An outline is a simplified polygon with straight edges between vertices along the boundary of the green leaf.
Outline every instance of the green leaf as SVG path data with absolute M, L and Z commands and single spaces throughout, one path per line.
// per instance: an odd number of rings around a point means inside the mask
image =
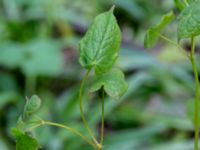
M 113 9 L 115 8 L 111 8 L 110 10 L 97 16 L 89 29 L 86 34 L 80 42 L 79 47 L 80 54 L 79 61 L 82 66 L 87 69 L 90 69 L 94 67 L 96 73 L 98 74 L 103 73 L 107 71 L 112 67 L 116 60 L 118 56 L 120 45 L 121 38 L 119 26 L 118 25 L 115 17 L 113 14 Z
M 124 94 L 127 90 L 128 87 L 126 82 L 124 78 L 124 74 L 118 69 L 113 69 L 106 73 L 95 77 L 94 82 L 90 89 L 91 93 L 92 92 L 99 90 L 102 86 L 107 94 L 115 99 L 119 99 L 120 97 L 124 95 Z
M 16 140 L 16 150 L 38 150 L 39 148 L 39 142 L 38 144 L 37 140 L 30 136 L 15 128 L 13 129 L 12 130 L 12 134 L 15 136 Z
M 148 29 L 145 36 L 144 44 L 145 48 L 151 48 L 155 46 L 159 38 L 159 34 L 164 27 L 168 24 L 172 22 L 174 20 L 175 16 L 173 12 L 169 12 L 169 13 L 163 16 L 159 24 L 156 25 Z
M 24 111 L 24 115 L 22 115 L 26 118 L 27 117 L 38 110 L 40 108 L 41 104 L 41 100 L 37 95 L 33 95 L 29 100 L 28 99 L 25 105 Z
M 195 100 L 193 99 L 188 101 L 186 107 L 187 105 L 187 114 L 192 123 L 194 123 L 195 109 L 195 104 L 194 106 Z M 198 117 L 199 116 L 198 120 L 199 124 L 199 128 L 200 126 L 200 111 L 199 113 Z M 200 104 L 198 107 L 199 111 L 200 109 Z
M 175 5 L 179 10 L 183 10 L 186 6 L 186 4 L 182 1 L 184 0 L 174 0 Z
M 178 31 L 177 29 L 178 34 L 178 38 L 179 40 L 183 38 L 190 38 L 196 36 L 198 36 L 200 33 L 200 19 L 199 21 L 200 15 L 200 0 L 198 0 L 192 3 L 182 11 L 178 18 Z

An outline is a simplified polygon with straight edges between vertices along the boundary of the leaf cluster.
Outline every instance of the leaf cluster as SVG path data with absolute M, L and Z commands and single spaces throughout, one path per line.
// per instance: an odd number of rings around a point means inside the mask
M 160 22 L 156 25 L 148 29 L 145 36 L 144 45 L 146 48 L 150 48 L 154 47 L 157 43 L 162 30 L 169 24 L 177 18 L 176 20 L 178 22 L 177 29 L 177 41 L 178 41 L 184 38 L 191 38 L 199 35 L 200 33 L 200 25 L 199 21 L 200 7 L 200 1 L 198 0 L 190 0 L 185 3 L 184 1 L 180 0 L 174 0 L 174 2 L 177 8 L 181 10 L 180 14 L 176 17 L 174 13 L 172 12 L 167 13 L 169 14 L 164 15 Z
M 88 70 L 94 69 L 95 73 L 95 75 L 91 89 L 91 91 L 95 91 L 101 89 L 99 88 L 103 87 L 107 94 L 112 97 L 117 99 L 124 94 L 127 89 L 127 85 L 124 79 L 124 76 L 122 72 L 118 69 L 112 70 L 113 66 L 117 59 L 119 54 L 120 45 L 121 39 L 121 35 L 120 30 L 115 17 L 113 14 L 114 7 L 113 7 L 108 11 L 99 15 L 95 18 L 93 23 L 85 35 L 82 39 L 79 44 L 79 48 L 80 54 L 79 61 L 82 66 L 83 67 Z

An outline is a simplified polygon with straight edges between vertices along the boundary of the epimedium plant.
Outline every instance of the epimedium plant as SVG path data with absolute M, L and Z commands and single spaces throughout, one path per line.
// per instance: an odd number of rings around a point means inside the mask
M 57 127 L 62 128 L 74 134 L 84 140 L 87 144 L 91 145 L 94 149 L 101 150 L 103 149 L 104 133 L 104 98 L 105 93 L 114 99 L 118 99 L 123 96 L 126 91 L 128 87 L 126 82 L 124 76 L 123 72 L 118 68 L 114 68 L 115 61 L 117 60 L 119 53 L 121 37 L 120 29 L 118 25 L 115 17 L 113 13 L 114 9 L 114 5 L 110 10 L 99 15 L 95 18 L 93 23 L 88 30 L 86 34 L 82 39 L 79 44 L 79 50 L 80 54 L 79 61 L 82 67 L 86 69 L 86 72 L 83 80 L 80 86 L 78 99 L 80 108 L 81 117 L 86 130 L 90 136 L 90 139 L 74 128 L 70 127 L 66 125 L 48 121 L 43 120 L 43 119 L 36 115 L 36 113 L 40 107 L 41 103 L 40 99 L 37 95 L 33 95 L 30 99 L 26 97 L 26 102 L 23 113 L 19 118 L 16 127 L 11 130 L 16 140 L 16 150 L 36 150 L 40 148 L 40 145 L 31 132 L 35 129 L 42 126 L 48 125 Z M 89 88 L 89 92 L 95 92 L 101 90 L 103 95 L 101 97 L 102 101 L 101 112 L 102 114 L 100 139 L 96 138 L 85 117 L 83 107 L 83 97 L 85 93 L 85 87 L 89 77 L 92 77 L 91 83 Z M 91 72 L 92 76 L 89 76 Z
M 149 28 L 146 33 L 144 41 L 144 46 L 147 48 L 153 48 L 156 44 L 160 38 L 178 47 L 182 52 L 186 54 L 190 61 L 193 69 L 195 81 L 195 100 L 191 102 L 193 102 L 193 109 L 192 113 L 189 114 L 194 116 L 191 117 L 194 124 L 195 134 L 194 150 L 198 150 L 199 144 L 198 145 L 199 137 L 199 85 L 199 80 L 198 75 L 197 66 L 195 62 L 195 44 L 196 46 L 195 37 L 199 35 L 200 35 L 200 20 L 199 16 L 200 12 L 200 0 L 174 0 L 176 7 L 180 10 L 180 14 L 176 15 L 172 12 L 172 11 L 165 15 L 163 17 L 160 22 L 156 25 L 152 27 Z M 172 40 L 161 33 L 163 29 L 164 28 L 173 21 L 176 19 L 177 21 L 177 40 L 178 42 Z M 185 49 L 181 44 L 180 41 L 183 39 L 190 39 L 191 45 L 191 49 L 189 53 L 187 53 Z

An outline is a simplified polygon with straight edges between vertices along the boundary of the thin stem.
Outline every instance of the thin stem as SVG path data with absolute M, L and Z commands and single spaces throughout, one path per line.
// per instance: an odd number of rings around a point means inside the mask
M 185 50 L 186 49 L 183 49 L 180 45 L 168 38 L 160 34 L 159 35 L 158 33 L 159 37 L 168 42 L 180 49 L 183 54 L 189 58 L 188 52 L 187 54 Z
M 101 125 L 101 133 L 100 144 L 103 145 L 104 137 L 104 91 L 102 88 L 102 112 Z
M 29 127 L 29 131 L 30 131 L 38 127 L 46 125 L 54 126 L 65 129 L 66 130 L 80 137 L 81 138 L 87 143 L 93 147 L 96 148 L 96 144 L 95 144 L 91 141 L 86 138 L 88 137 L 86 137 L 78 131 L 72 128 L 65 125 L 64 125 L 57 123 L 46 121 L 42 120 L 40 123 L 30 128 Z
M 60 124 L 46 121 L 43 123 L 47 125 L 55 126 L 65 129 L 71 132 L 72 133 L 73 133 L 78 136 L 80 137 L 86 142 L 95 148 L 96 148 L 96 145 L 92 142 L 86 138 L 86 137 L 76 130 L 70 127 Z
M 36 115 L 33 115 L 34 118 L 39 120 L 41 122 L 44 120 L 40 117 Z
M 103 145 L 104 135 L 104 91 L 102 88 L 102 99 L 101 112 L 102 113 L 101 116 L 101 137 L 100 141 L 101 145 Z
M 41 122 L 29 128 L 28 131 L 32 131 L 32 130 L 41 126 L 44 125 L 44 121 Z
M 83 102 L 83 98 L 84 86 L 88 78 L 90 71 L 89 69 L 86 73 L 84 78 L 81 84 L 79 92 L 79 103 L 81 115 L 84 125 L 90 135 L 95 143 L 96 143 L 97 146 L 98 144 L 98 142 L 94 136 L 94 135 L 89 126 L 85 116 L 84 114 L 82 100 Z
M 195 80 L 195 105 L 194 103 L 195 107 L 194 121 L 195 131 L 195 137 L 194 150 L 198 150 L 198 146 L 199 134 L 199 124 L 198 120 L 199 116 L 199 109 L 198 111 L 199 105 L 199 83 L 198 74 L 197 67 L 195 61 L 195 39 L 193 36 L 191 39 L 191 53 L 190 58 L 194 74 Z

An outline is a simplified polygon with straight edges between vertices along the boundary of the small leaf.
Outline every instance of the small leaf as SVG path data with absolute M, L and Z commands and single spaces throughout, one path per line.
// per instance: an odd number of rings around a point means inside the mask
M 118 69 L 113 69 L 107 73 L 97 76 L 96 77 L 92 86 L 91 87 L 90 91 L 93 92 L 99 90 L 102 86 L 107 94 L 115 99 L 119 99 L 120 97 L 124 95 L 124 94 L 127 90 L 128 87 L 126 82 L 124 78 L 124 74 Z
M 173 12 L 169 12 L 169 13 L 163 16 L 159 24 L 156 25 L 148 29 L 145 36 L 144 44 L 145 48 L 151 48 L 155 46 L 159 38 L 159 34 L 160 32 L 166 25 L 170 23 L 174 20 L 175 16 Z
M 15 136 L 16 140 L 16 150 L 38 150 L 39 148 L 39 142 L 38 144 L 37 140 L 30 136 L 15 128 L 13 129 L 12 130 L 12 134 Z
M 190 38 L 196 36 L 198 36 L 200 33 L 200 19 L 199 21 L 200 15 L 200 0 L 198 0 L 192 3 L 182 11 L 178 18 L 178 38 L 179 40 L 183 38 Z
M 186 6 L 186 4 L 182 1 L 184 0 L 174 0 L 175 5 L 179 10 L 183 10 Z
M 79 47 L 80 54 L 79 61 L 82 66 L 87 69 L 90 69 L 94 67 L 96 74 L 98 74 L 103 73 L 107 71 L 112 67 L 116 60 L 118 56 L 120 45 L 121 39 L 120 30 L 115 17 L 113 14 L 113 9 L 115 8 L 110 8 L 112 9 L 108 11 L 97 16 L 89 29 L 86 34 L 80 42 Z
M 188 101 L 186 107 L 187 105 L 187 114 L 189 118 L 192 122 L 194 124 L 195 109 L 195 100 L 193 99 Z M 198 120 L 199 124 L 199 128 L 200 126 L 200 111 L 199 113 L 198 117 L 199 116 Z M 200 105 L 199 103 L 198 109 L 200 110 Z
M 24 117 L 26 118 L 27 117 L 38 110 L 40 108 L 41 104 L 41 100 L 37 95 L 33 95 L 29 100 L 28 99 L 25 105 L 24 112 Z

